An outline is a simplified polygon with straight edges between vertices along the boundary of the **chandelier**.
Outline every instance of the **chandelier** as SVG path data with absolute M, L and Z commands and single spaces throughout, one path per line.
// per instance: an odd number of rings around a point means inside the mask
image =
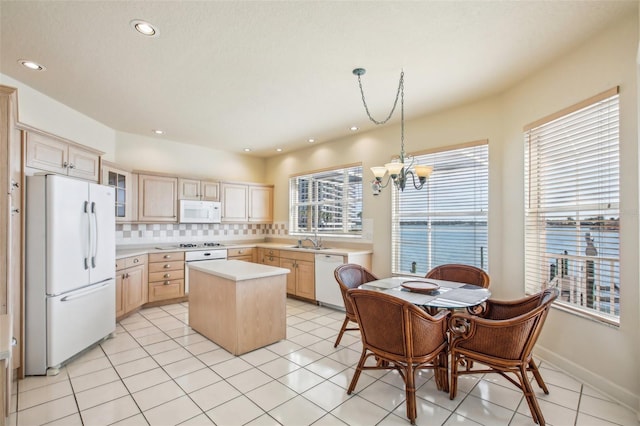
M 366 70 L 362 68 L 357 68 L 353 70 L 353 74 L 357 76 L 363 103 L 369 119 L 377 125 L 385 124 L 390 119 L 394 112 L 400 97 L 401 111 L 401 149 L 399 157 L 382 166 L 370 167 L 375 179 L 371 182 L 373 194 L 377 195 L 392 182 L 397 189 L 403 191 L 410 175 L 414 188 L 418 190 L 422 189 L 433 170 L 432 166 L 414 164 L 414 158 L 404 152 L 404 71 L 401 71 L 398 88 L 393 106 L 388 116 L 383 121 L 378 121 L 372 117 L 365 99 L 364 93 L 361 80 L 361 76 L 365 74 Z M 385 184 L 383 179 L 388 171 L 389 177 Z M 404 164 L 408 161 L 408 165 Z

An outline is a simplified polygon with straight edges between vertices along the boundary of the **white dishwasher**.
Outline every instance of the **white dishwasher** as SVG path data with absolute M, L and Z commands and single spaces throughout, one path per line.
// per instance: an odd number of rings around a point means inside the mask
M 338 307 L 344 309 L 344 304 L 339 286 L 335 279 L 334 272 L 337 267 L 345 263 L 343 255 L 315 254 L 315 284 L 316 300 L 321 303 Z

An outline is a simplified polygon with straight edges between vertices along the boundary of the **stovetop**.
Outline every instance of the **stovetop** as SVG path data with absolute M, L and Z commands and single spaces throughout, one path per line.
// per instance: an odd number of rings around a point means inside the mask
M 180 248 L 209 248 L 222 247 L 222 244 L 217 242 L 206 242 L 202 243 L 182 243 L 177 246 Z
M 161 246 L 154 247 L 157 249 L 162 250 L 170 250 L 181 249 L 185 250 L 204 249 L 210 249 L 221 248 L 225 247 L 220 243 L 216 242 L 206 242 L 202 243 L 198 242 L 199 243 L 183 243 L 171 245 Z

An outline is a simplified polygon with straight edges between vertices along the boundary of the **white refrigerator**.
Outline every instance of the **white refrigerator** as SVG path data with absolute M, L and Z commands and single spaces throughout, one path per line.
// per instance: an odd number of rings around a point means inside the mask
M 25 313 L 25 375 L 56 374 L 61 364 L 115 331 L 115 217 L 114 188 L 74 179 L 59 175 L 38 175 L 26 177 L 26 272 Z

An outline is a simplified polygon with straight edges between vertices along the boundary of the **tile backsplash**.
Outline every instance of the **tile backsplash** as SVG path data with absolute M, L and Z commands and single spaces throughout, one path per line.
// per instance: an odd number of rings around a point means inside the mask
M 223 242 L 249 240 L 253 240 L 270 237 L 286 237 L 288 233 L 288 226 L 285 222 L 269 224 L 142 224 L 116 224 L 116 245 L 137 245 L 167 243 L 202 242 Z

